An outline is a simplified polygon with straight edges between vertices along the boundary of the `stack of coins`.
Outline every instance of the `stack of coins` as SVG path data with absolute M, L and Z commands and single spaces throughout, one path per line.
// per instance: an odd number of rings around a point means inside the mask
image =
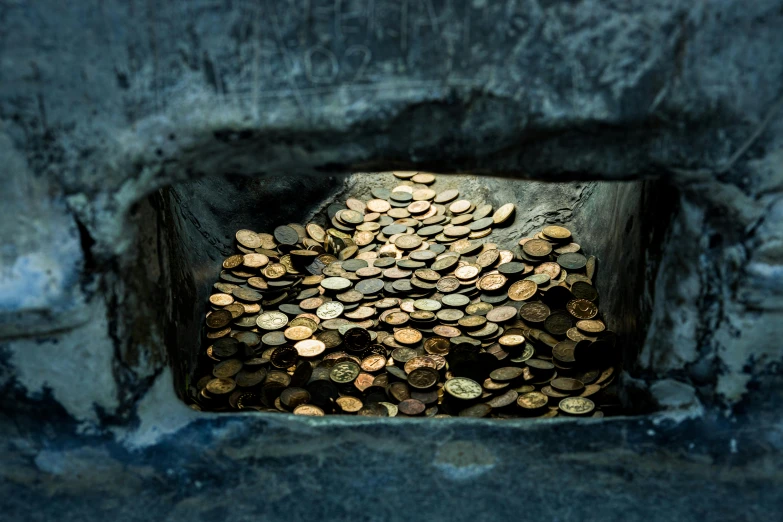
M 599 416 L 617 400 L 608 388 L 617 374 L 618 349 L 615 334 L 607 330 L 598 310 L 598 293 L 594 286 L 596 258 L 584 255 L 567 228 L 552 224 L 506 248 L 484 241 L 495 228 L 514 224 L 515 205 L 474 204 L 456 189 L 437 190 L 435 174 L 397 171 L 398 187 L 372 189 L 372 200 L 348 199 L 344 205 L 329 205 L 325 224 L 281 225 L 268 234 L 243 229 L 235 232 L 237 253 L 224 260 L 205 321 L 206 350 L 200 368 L 210 368 L 189 392 L 195 408 L 205 410 L 254 410 L 314 416 L 329 414 L 444 417 L 543 418 L 560 415 Z

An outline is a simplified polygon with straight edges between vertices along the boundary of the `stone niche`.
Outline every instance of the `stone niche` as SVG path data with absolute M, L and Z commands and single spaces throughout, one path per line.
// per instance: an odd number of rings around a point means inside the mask
M 308 223 L 312 218 L 324 224 L 324 208 L 333 201 L 342 202 L 348 197 L 371 199 L 370 190 L 380 184 L 393 188 L 398 182 L 389 172 L 324 175 L 270 175 L 255 177 L 220 175 L 202 178 L 163 188 L 150 196 L 146 217 L 140 221 L 139 234 L 155 236 L 161 223 L 161 240 L 166 246 L 158 251 L 164 275 L 162 281 L 171 295 L 156 313 L 167 320 L 163 328 L 168 357 L 173 369 L 176 392 L 182 397 L 188 382 L 192 383 L 203 348 L 203 319 L 214 282 L 218 280 L 222 258 L 233 253 L 233 232 L 241 227 L 270 232 L 278 225 L 293 222 Z M 495 229 L 487 239 L 502 248 L 515 249 L 520 238 L 536 233 L 547 224 L 557 223 L 570 227 L 587 254 L 595 255 L 599 261 L 597 284 L 601 297 L 601 309 L 610 328 L 619 334 L 625 368 L 632 369 L 643 347 L 652 311 L 654 281 L 657 276 L 663 238 L 676 201 L 674 191 L 663 189 L 663 183 L 654 179 L 620 182 L 601 181 L 547 182 L 465 174 L 441 174 L 437 180 L 440 188 L 459 188 L 462 196 L 478 203 L 489 202 L 495 207 L 511 201 L 517 208 L 514 223 L 508 227 Z M 652 406 L 645 397 L 635 397 L 640 403 L 632 404 L 632 397 L 622 394 L 626 411 L 647 410 Z
M 783 321 L 783 61 L 780 56 L 783 15 L 779 0 L 449 1 L 445 0 L 153 2 L 110 0 L 98 2 L 0 2 L 0 177 L 0 510 L 3 520 L 506 520 L 511 518 L 648 521 L 778 519 L 783 509 L 782 355 Z M 524 420 L 311 418 L 253 412 L 228 414 L 193 411 L 180 398 L 195 364 L 205 299 L 236 228 L 306 220 L 333 197 L 367 184 L 390 169 L 452 173 L 492 202 L 517 202 L 517 224 L 497 237 L 510 241 L 549 222 L 566 223 L 600 261 L 598 283 L 611 326 L 624 336 L 624 370 L 619 383 L 630 414 L 597 419 Z

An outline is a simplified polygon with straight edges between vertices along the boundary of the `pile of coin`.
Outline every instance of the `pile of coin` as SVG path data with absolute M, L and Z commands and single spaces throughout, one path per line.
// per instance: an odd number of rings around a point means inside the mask
M 342 205 L 329 205 L 326 228 L 316 223 L 280 225 L 270 234 L 243 229 L 235 232 L 237 253 L 224 260 L 205 321 L 206 350 L 200 368 L 208 370 L 189 391 L 195 408 L 206 410 L 254 410 L 316 416 L 335 414 L 444 417 L 543 418 L 560 415 L 599 416 L 617 400 L 606 389 L 616 377 L 617 350 L 616 335 L 607 330 L 598 310 L 598 293 L 593 285 L 597 259 L 584 255 L 567 228 L 554 224 L 506 249 L 482 240 L 496 228 L 514 224 L 515 205 L 474 204 L 456 189 L 436 190 L 436 176 L 430 173 L 394 172 L 398 185 L 392 189 L 375 187 L 369 200 L 350 198 Z

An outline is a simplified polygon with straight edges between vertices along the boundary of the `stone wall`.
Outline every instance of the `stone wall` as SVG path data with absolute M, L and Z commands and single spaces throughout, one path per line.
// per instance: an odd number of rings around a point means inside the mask
M 780 56 L 783 8 L 778 0 L 693 2 L 682 0 L 334 1 L 141 3 L 136 1 L 66 2 L 6 2 L 0 5 L 0 153 L 3 163 L 0 290 L 1 506 L 12 518 L 199 518 L 230 517 L 416 519 L 447 511 L 455 518 L 497 519 L 522 513 L 539 518 L 607 518 L 689 520 L 775 517 L 781 510 L 780 344 L 783 333 L 783 63 Z M 218 416 L 191 411 L 176 399 L 158 311 L 177 296 L 166 286 L 157 236 L 139 233 L 156 212 L 147 196 L 169 185 L 230 174 L 254 176 L 321 175 L 394 168 L 485 174 L 544 180 L 621 180 L 657 177 L 677 201 L 653 282 L 649 332 L 630 382 L 666 410 L 646 417 L 527 424 L 453 420 L 440 423 L 330 419 L 322 421 L 252 415 Z M 657 215 L 653 204 L 644 222 L 670 219 L 670 209 Z

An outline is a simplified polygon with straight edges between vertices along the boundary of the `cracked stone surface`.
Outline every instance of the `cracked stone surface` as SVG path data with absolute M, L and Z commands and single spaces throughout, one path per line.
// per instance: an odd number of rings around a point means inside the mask
M 149 3 L 109 0 L 94 5 L 44 1 L 0 4 L 0 157 L 4 158 L 0 201 L 0 433 L 0 505 L 9 519 L 114 519 L 300 518 L 421 519 L 447 512 L 459 520 L 526 516 L 544 519 L 712 520 L 777 519 L 781 510 L 781 347 L 783 325 L 783 61 L 780 57 L 783 11 L 779 0 L 694 2 L 682 0 L 524 1 L 225 2 Z M 479 178 L 487 187 L 517 180 L 578 181 L 588 189 L 603 180 L 636 180 L 657 188 L 651 192 L 594 192 L 579 208 L 597 223 L 584 243 L 595 244 L 602 227 L 621 234 L 606 216 L 640 213 L 631 226 L 638 233 L 639 301 L 625 304 L 646 313 L 634 363 L 625 368 L 629 399 L 646 397 L 661 408 L 653 414 L 600 421 L 560 419 L 533 424 L 454 420 L 439 423 L 199 414 L 187 408 L 174 392 L 187 364 L 170 349 L 170 328 L 185 295 L 198 295 L 197 280 L 167 263 L 177 244 L 170 233 L 184 219 L 194 226 L 180 229 L 205 243 L 204 264 L 226 244 L 211 222 L 225 202 L 188 202 L 187 187 L 242 175 L 266 185 L 269 198 L 306 182 L 323 191 L 340 191 L 330 180 L 348 172 L 375 172 L 398 168 L 503 176 L 508 182 Z M 530 227 L 570 214 L 574 206 L 530 208 Z M 166 283 L 174 278 L 194 286 L 174 291 Z

